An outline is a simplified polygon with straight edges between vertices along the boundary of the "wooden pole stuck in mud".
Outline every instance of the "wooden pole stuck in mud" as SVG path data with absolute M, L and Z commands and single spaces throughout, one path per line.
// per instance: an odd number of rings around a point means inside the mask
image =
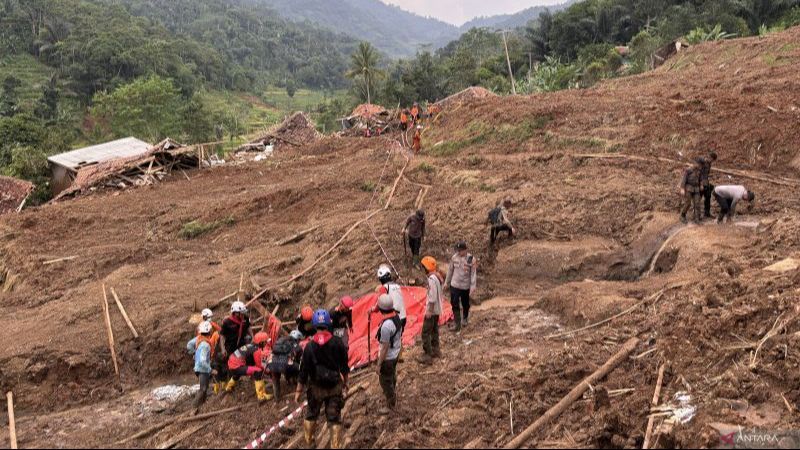
M 9 429 L 10 449 L 18 449 L 17 442 L 16 426 L 15 419 L 13 401 L 13 392 L 9 391 L 7 394 L 7 398 L 9 425 Z
M 652 407 L 658 406 L 663 380 L 666 365 L 662 364 L 658 371 L 657 381 L 652 402 L 651 403 Z M 655 417 L 652 415 L 650 415 L 648 421 L 646 432 L 642 449 L 649 449 L 650 441 L 652 437 L 652 430 L 654 425 Z
M 105 286 L 103 283 L 102 287 L 103 291 L 103 298 L 102 303 L 105 322 L 109 345 L 113 362 L 115 372 L 118 383 L 120 380 L 120 375 L 114 343 L 113 330 L 111 326 L 110 316 L 109 312 L 107 295 Z
M 619 351 L 600 368 L 576 386 L 554 406 L 549 409 L 549 410 L 504 447 L 507 449 L 517 449 L 524 445 L 530 438 L 535 433 L 548 423 L 556 418 L 583 395 L 591 386 L 596 384 L 605 377 L 633 352 L 639 343 L 638 337 L 632 337 L 621 347 Z
M 127 313 L 118 296 L 113 287 L 110 287 L 110 290 L 117 306 L 125 321 L 132 333 L 135 339 L 139 339 L 139 334 L 132 323 Z

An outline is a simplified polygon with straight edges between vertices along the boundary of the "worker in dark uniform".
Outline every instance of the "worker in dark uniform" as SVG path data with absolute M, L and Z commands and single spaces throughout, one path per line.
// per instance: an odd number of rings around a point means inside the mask
M 316 422 L 324 405 L 324 413 L 329 426 L 331 448 L 342 448 L 342 422 L 341 411 L 344 405 L 349 370 L 347 350 L 341 339 L 331 334 L 332 322 L 328 310 L 316 310 L 313 317 L 313 323 L 318 331 L 304 350 L 295 400 L 298 404 L 305 387 L 308 404 L 304 425 L 304 438 L 308 448 L 316 448 L 315 442 Z
M 693 207 L 694 212 L 693 223 L 697 224 L 701 224 L 701 211 L 700 209 L 701 187 L 702 158 L 697 158 L 692 167 L 685 169 L 679 186 L 682 198 L 681 219 L 681 223 L 687 223 L 686 213 Z
M 711 211 L 711 200 L 715 186 L 710 183 L 710 175 L 713 163 L 717 160 L 717 152 L 711 151 L 707 157 L 702 158 L 700 179 L 701 189 L 701 194 L 704 198 L 704 218 L 712 218 Z

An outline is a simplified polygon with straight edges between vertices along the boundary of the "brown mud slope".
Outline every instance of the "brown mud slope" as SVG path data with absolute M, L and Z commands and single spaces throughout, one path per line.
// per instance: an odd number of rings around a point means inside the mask
M 374 268 L 385 260 L 379 241 L 408 283 L 422 278 L 404 261 L 399 235 L 403 220 L 420 202 L 429 215 L 425 252 L 445 260 L 455 240 L 466 239 L 481 262 L 477 302 L 497 298 L 476 311 L 467 332 L 457 337 L 444 331 L 446 359 L 430 368 L 415 364 L 416 347 L 402 368 L 400 417 L 375 420 L 372 406 L 380 395 L 373 373 L 353 381 L 365 387 L 352 400 L 346 421 L 354 429 L 351 446 L 463 446 L 469 443 L 500 447 L 607 360 L 628 337 L 639 336 L 644 343 L 586 398 L 531 438 L 531 446 L 641 446 L 659 365 L 667 364 L 662 403 L 686 390 L 698 412 L 690 422 L 659 434 L 657 446 L 714 446 L 720 439 L 711 422 L 784 429 L 800 427 L 798 272 L 771 273 L 762 269 L 787 257 L 800 257 L 800 175 L 793 167 L 800 122 L 800 28 L 778 35 L 695 46 L 652 73 L 605 83 L 593 89 L 527 97 L 480 99 L 444 113 L 426 129 L 423 154 L 409 163 L 386 210 L 382 209 L 407 158 L 388 139 L 326 138 L 305 147 L 280 151 L 269 161 L 193 172 L 151 187 L 76 199 L 0 218 L 0 256 L 5 292 L 1 294 L 0 388 L 15 391 L 21 446 L 105 446 L 189 408 L 184 402 L 158 412 L 140 407 L 140 393 L 170 381 L 192 382 L 191 362 L 182 349 L 192 334 L 191 314 L 237 290 L 242 272 L 248 292 L 282 283 L 320 258 L 354 223 L 381 209 L 301 278 L 268 292 L 266 306 L 282 303 L 279 315 L 288 320 L 302 302 L 333 304 L 337 295 L 372 290 Z M 759 195 L 742 226 L 677 227 L 679 163 L 712 145 L 720 154 L 719 168 L 748 171 L 760 180 L 714 173 L 715 183 L 745 183 Z M 234 396 L 212 399 L 206 409 L 246 403 L 247 410 L 211 422 L 180 445 L 195 447 L 240 446 L 295 408 L 286 401 L 257 406 L 248 382 Z M 101 313 L 102 283 L 115 288 L 142 337 L 135 341 L 113 304 L 111 317 L 120 359 L 122 394 L 115 381 Z M 490 207 L 503 197 L 511 198 L 518 237 L 490 253 L 483 223 Z M 156 446 L 186 428 L 175 426 L 130 446 Z M 619 318 L 574 335 L 547 338 L 627 311 Z M 298 430 L 296 421 L 267 444 L 289 443 Z M 320 226 L 298 242 L 282 246 L 276 243 L 311 227 Z M 601 153 L 659 159 L 596 159 L 584 155 Z M 214 309 L 221 317 L 230 301 Z M 605 402 L 601 387 L 612 393 Z

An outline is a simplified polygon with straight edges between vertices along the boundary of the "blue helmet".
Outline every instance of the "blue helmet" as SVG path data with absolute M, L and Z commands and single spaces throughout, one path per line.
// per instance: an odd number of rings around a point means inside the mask
M 313 316 L 312 323 L 315 328 L 324 328 L 329 329 L 332 325 L 332 321 L 330 315 L 328 311 L 324 309 L 320 309 L 315 311 Z

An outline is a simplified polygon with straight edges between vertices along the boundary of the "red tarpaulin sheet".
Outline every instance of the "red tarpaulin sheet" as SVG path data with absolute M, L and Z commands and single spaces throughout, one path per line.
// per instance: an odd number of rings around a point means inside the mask
M 358 299 L 353 309 L 353 331 L 349 337 L 349 366 L 357 367 L 377 359 L 379 351 L 379 344 L 376 337 L 378 329 L 382 321 L 382 315 L 378 312 L 374 312 L 368 321 L 369 311 L 376 305 L 379 294 L 375 293 Z M 417 336 L 421 335 L 423 325 L 427 290 L 420 287 L 403 287 L 401 291 L 404 297 L 407 317 L 407 321 L 403 337 L 403 346 L 409 346 L 413 345 Z M 453 312 L 449 302 L 443 300 L 439 324 L 443 325 L 453 319 Z

